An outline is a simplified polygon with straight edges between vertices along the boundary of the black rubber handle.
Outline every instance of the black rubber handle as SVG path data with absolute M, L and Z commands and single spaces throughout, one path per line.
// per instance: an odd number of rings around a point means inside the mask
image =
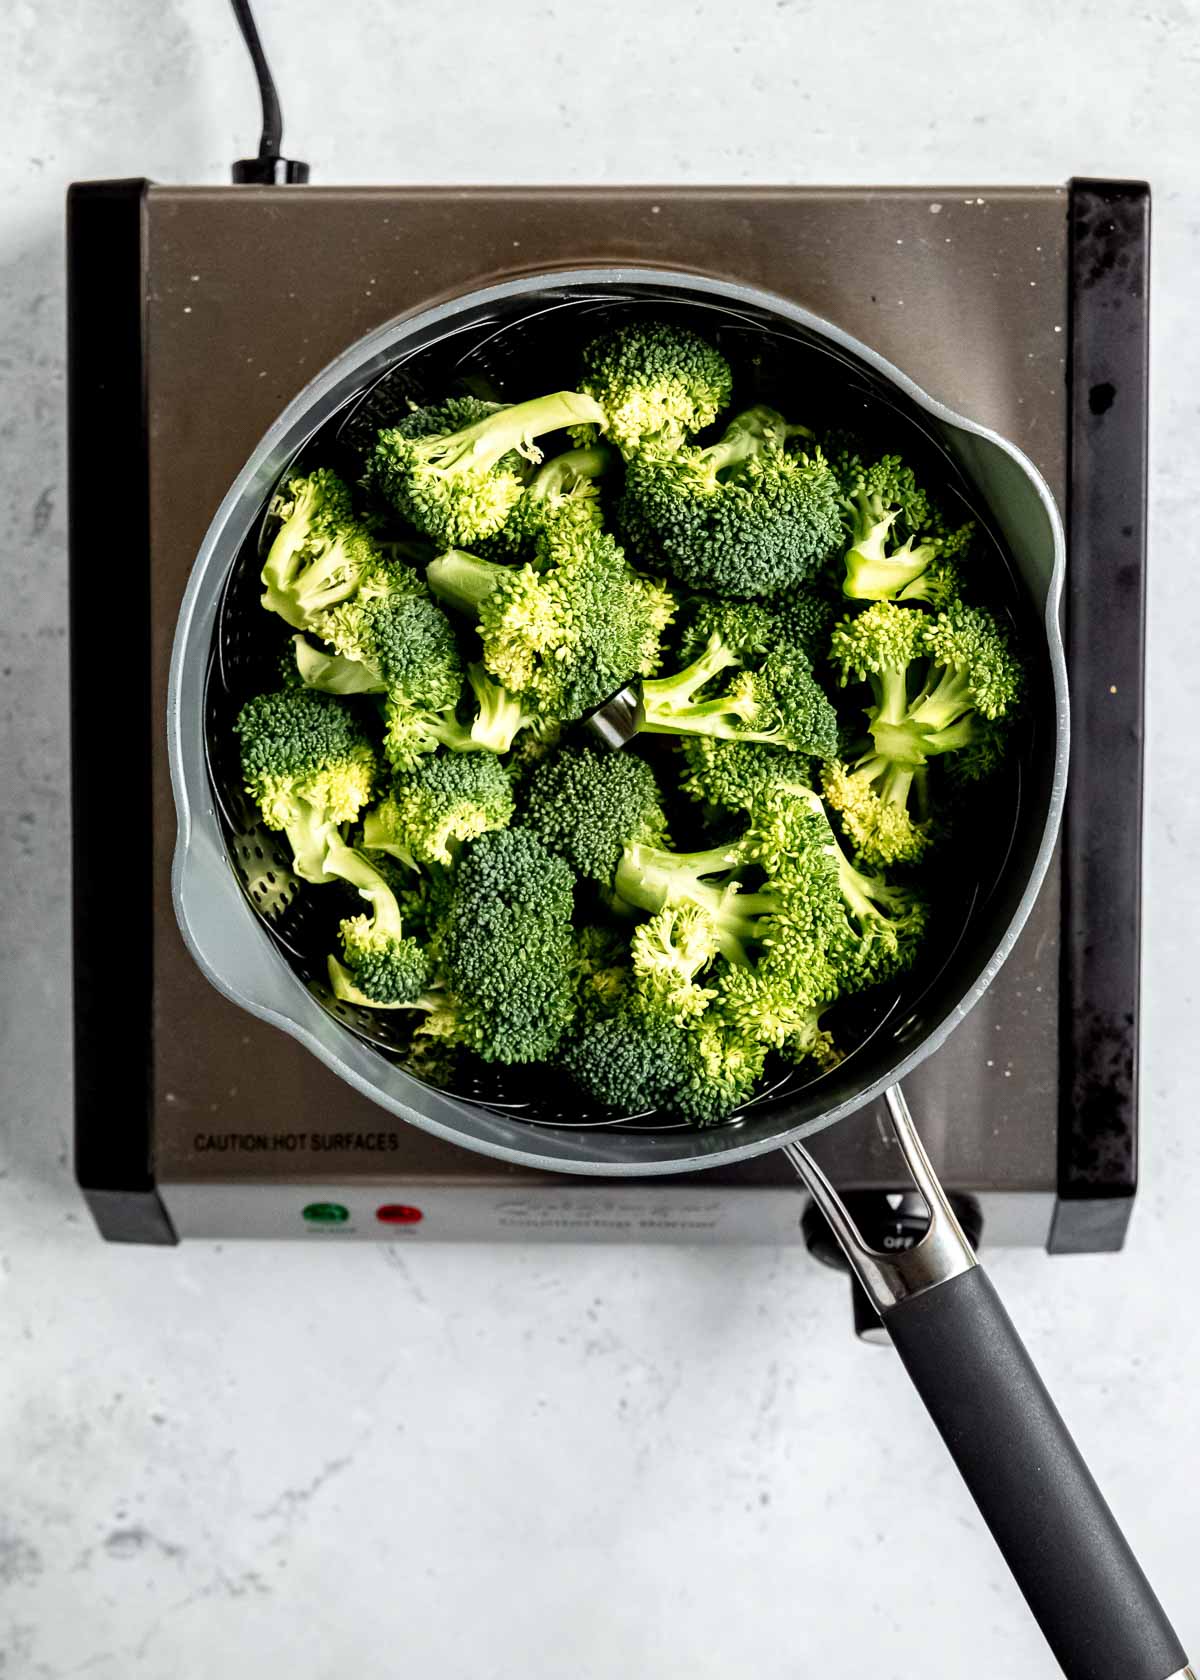
M 895 1305 L 884 1314 L 884 1324 L 1068 1680 L 1168 1680 L 1188 1665 L 1186 1657 L 1160 1605 L 1078 1451 L 984 1270 L 979 1266 Z

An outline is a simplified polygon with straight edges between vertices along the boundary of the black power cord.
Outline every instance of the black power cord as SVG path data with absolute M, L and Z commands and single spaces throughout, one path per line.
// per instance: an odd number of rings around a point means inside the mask
M 303 184 L 309 180 L 309 165 L 305 162 L 284 158 L 281 154 L 283 123 L 280 101 L 248 0 L 231 0 L 233 11 L 254 67 L 262 104 L 262 133 L 257 157 L 239 159 L 232 167 L 232 180 L 239 184 Z

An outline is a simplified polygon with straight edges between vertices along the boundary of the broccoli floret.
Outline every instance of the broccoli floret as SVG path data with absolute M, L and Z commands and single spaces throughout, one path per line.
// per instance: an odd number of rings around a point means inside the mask
M 829 1002 L 839 994 L 891 977 L 911 965 L 925 925 L 924 908 L 917 896 L 855 870 L 838 846 L 820 800 L 810 789 L 779 784 L 759 799 L 747 834 L 726 846 L 684 855 L 640 846 L 627 847 L 616 873 L 616 891 L 628 902 L 647 911 L 688 905 L 703 912 L 711 923 L 719 951 L 732 966 L 756 966 L 790 1010 Z
M 649 764 L 634 754 L 567 745 L 535 766 L 528 778 L 521 797 L 521 820 L 549 849 L 565 859 L 578 876 L 609 887 L 623 848 L 636 842 L 666 844 L 666 822 L 654 773 Z
M 635 930 L 630 949 L 637 991 L 656 1009 L 682 1024 L 703 1012 L 717 994 L 714 989 L 697 983 L 698 976 L 718 958 L 718 933 L 709 915 L 693 903 L 664 907 Z
M 347 601 L 314 617 L 313 629 L 333 646 L 330 654 L 299 636 L 294 639 L 297 675 L 308 687 L 335 694 L 378 693 L 384 695 L 385 752 L 396 769 L 407 770 L 441 744 L 464 750 L 475 747 L 506 751 L 520 722 L 501 714 L 514 710 L 511 696 L 500 696 L 486 677 L 470 678 L 480 701 L 480 716 L 469 730 L 457 723 L 456 712 L 463 690 L 463 669 L 452 623 L 420 577 L 391 561 L 370 566 Z
M 553 1054 L 575 1011 L 572 928 L 573 880 L 570 869 L 529 831 L 516 828 L 486 832 L 464 847 L 456 872 L 452 904 L 440 947 L 451 989 L 458 1001 L 460 1039 L 485 1060 L 512 1064 L 546 1059 Z
M 824 766 L 822 784 L 826 800 L 837 813 L 860 861 L 879 867 L 919 862 L 937 838 L 937 828 L 930 813 L 926 766 L 897 761 L 870 749 L 851 762 L 833 761 Z
M 696 1126 L 705 1127 L 721 1124 L 732 1116 L 752 1095 L 763 1074 L 767 1051 L 762 1041 L 738 1033 L 730 1020 L 710 1011 L 704 1015 L 687 1035 L 689 1062 L 686 1078 L 673 1095 L 670 1106 L 673 1111 Z
M 398 901 L 383 874 L 356 850 L 336 841 L 326 854 L 327 873 L 349 882 L 370 905 L 370 913 L 343 920 L 340 925 L 341 961 L 331 955 L 328 960 L 331 988 L 339 999 L 374 1007 L 399 1008 L 418 1003 L 433 978 L 430 959 L 417 940 L 405 933 Z
M 811 759 L 809 754 L 769 744 L 720 739 L 709 736 L 683 736 L 679 744 L 687 770 L 680 782 L 681 790 L 696 802 L 730 812 L 746 812 L 763 792 L 781 781 L 802 785 L 812 780 Z
M 854 499 L 847 504 L 849 545 L 845 558 L 844 594 L 851 599 L 878 600 L 898 597 L 921 578 L 937 555 L 936 545 L 931 542 L 917 542 L 911 534 L 901 544 L 894 541 L 893 530 L 901 510 L 898 504 L 890 504 L 861 488 Z
M 361 842 L 366 851 L 382 850 L 412 866 L 431 863 L 452 865 L 458 845 L 487 830 L 507 827 L 512 818 L 514 804 L 511 780 L 497 757 L 492 753 L 442 754 L 424 759 L 411 771 L 394 775 L 387 798 L 365 815 Z
M 562 1061 L 566 1070 L 589 1098 L 608 1110 L 627 1118 L 665 1107 L 687 1079 L 690 1066 L 688 1033 L 666 1015 L 652 1013 L 629 1001 L 613 1013 L 584 1023 L 567 1048 Z
M 398 771 L 411 770 L 424 756 L 442 745 L 455 752 L 483 751 L 502 754 L 509 750 L 518 732 L 535 719 L 519 698 L 492 680 L 479 663 L 468 665 L 467 679 L 478 707 L 469 723 L 459 721 L 457 704 L 451 703 L 435 712 L 399 692 L 389 693 L 384 702 L 384 750 L 390 764 Z
M 774 915 L 760 926 L 759 937 L 767 949 L 767 971 L 791 982 L 797 998 L 818 1003 L 895 977 L 912 966 L 927 925 L 925 903 L 917 891 L 899 887 L 855 869 L 837 842 L 820 798 L 809 789 L 780 786 L 764 795 L 754 813 L 754 823 L 744 843 L 745 852 L 766 872 L 768 887 L 778 900 Z
M 753 1093 L 763 1071 L 767 1049 L 760 1043 L 740 1036 L 732 1025 L 709 1011 L 682 1023 L 635 993 L 612 1014 L 585 1023 L 566 1051 L 563 1065 L 588 1097 L 615 1113 L 629 1118 L 660 1109 L 701 1126 L 718 1124 L 732 1116 Z
M 407 573 L 403 586 L 388 593 L 357 594 L 341 606 L 318 616 L 312 628 L 335 649 L 331 655 L 314 648 L 302 637 L 295 638 L 296 662 L 300 676 L 308 686 L 335 693 L 385 693 L 422 711 L 439 711 L 454 705 L 461 691 L 463 673 L 453 626 L 420 580 Z
M 762 1071 L 766 1049 L 709 1012 L 717 993 L 705 972 L 719 966 L 717 929 L 704 911 L 693 903 L 663 908 L 635 931 L 631 949 L 632 977 L 617 988 L 612 1012 L 586 1011 L 564 1058 L 565 1066 L 587 1095 L 604 1107 L 630 1116 L 660 1107 L 699 1124 L 713 1124 L 727 1117 L 750 1095 Z
M 589 1022 L 616 1009 L 631 987 L 632 979 L 628 938 L 612 926 L 588 924 L 574 931 L 574 967 L 578 1020 Z
M 844 619 L 834 632 L 831 644 L 832 661 L 840 669 L 842 682 L 869 680 L 875 703 L 867 714 L 872 736 L 871 745 L 847 763 L 832 764 L 824 778 L 825 795 L 838 812 L 859 856 L 868 863 L 883 866 L 916 861 L 927 851 L 934 834 L 930 821 L 925 754 L 914 730 L 905 730 L 911 667 L 920 668 L 925 645 L 926 619 L 916 610 L 881 601 L 854 618 Z
M 809 456 L 785 448 L 791 428 L 772 409 L 756 408 L 736 417 L 719 442 L 705 449 L 687 445 L 646 447 L 630 460 L 619 511 L 623 529 L 634 550 L 654 557 L 668 573 L 687 585 L 732 597 L 759 597 L 781 594 L 814 575 L 843 545 L 840 488 L 819 451 Z
M 542 458 L 534 440 L 543 435 L 582 422 L 603 423 L 603 412 L 591 398 L 578 393 L 560 392 L 515 405 L 493 409 L 479 416 L 477 405 L 466 406 L 470 400 L 419 411 L 380 433 L 367 469 L 367 484 L 390 501 L 417 531 L 444 546 L 464 545 L 493 534 L 503 526 L 523 493 L 531 465 Z
M 713 603 L 704 620 L 716 626 L 699 656 L 675 675 L 647 679 L 643 684 L 644 731 L 651 733 L 708 735 L 736 741 L 770 743 L 822 758 L 832 758 L 837 752 L 837 717 L 815 678 L 807 655 L 784 636 L 783 628 L 765 609 L 749 603 Z M 715 693 L 710 686 L 718 676 L 732 669 L 738 673 Z
M 743 891 L 736 873 L 751 857 L 743 840 L 687 854 L 634 843 L 623 851 L 615 876 L 615 891 L 626 903 L 654 914 L 665 908 L 689 906 L 703 913 L 710 923 L 718 950 L 729 962 L 748 963 L 748 946 L 761 937 L 764 917 L 778 908 L 778 898 L 771 892 Z
M 976 533 L 973 520 L 955 526 L 918 483 L 911 469 L 896 455 L 885 456 L 868 466 L 857 454 L 847 451 L 837 456 L 832 463 L 845 492 L 845 518 L 849 545 L 845 558 L 844 594 L 851 599 L 921 601 L 941 609 L 960 597 L 962 588 L 961 561 L 971 548 Z
M 474 544 L 481 557 L 492 560 L 528 559 L 544 563 L 552 557 L 556 543 L 569 542 L 574 533 L 601 530 L 603 519 L 599 482 L 616 459 L 614 452 L 601 444 L 573 449 L 546 462 L 526 487 L 505 524 L 489 540 Z
M 674 607 L 669 596 L 658 586 L 632 572 L 611 536 L 595 532 L 578 536 L 570 554 L 540 572 L 531 566 L 507 567 L 453 550 L 431 564 L 427 576 L 435 595 L 477 620 L 486 667 L 510 690 L 527 696 L 547 720 L 572 721 L 602 702 L 636 675 L 655 667 L 661 635 Z
M 870 682 L 875 702 L 866 715 L 877 752 L 896 762 L 918 765 L 933 757 L 968 745 L 988 722 L 1011 716 L 1019 701 L 1023 674 L 1006 632 L 989 612 L 957 603 L 932 617 L 883 601 L 837 625 L 832 638 L 831 655 L 844 684 L 852 680 Z
M 607 431 L 623 452 L 635 451 L 647 437 L 663 433 L 680 438 L 710 425 L 731 400 L 733 375 L 725 358 L 703 338 L 684 327 L 650 322 L 629 324 L 605 333 L 588 345 L 583 354 L 584 377 L 580 388 L 599 402 L 607 418 Z
M 377 767 L 375 752 L 355 713 L 335 699 L 297 687 L 257 696 L 242 707 L 234 726 L 240 742 L 241 765 L 247 791 L 256 802 L 268 827 L 285 832 L 294 856 L 296 873 L 312 883 L 329 881 L 323 860 L 340 824 L 353 822 L 372 797 Z
M 268 515 L 280 521 L 262 570 L 263 606 L 281 617 L 296 630 L 310 629 L 317 617 L 353 593 L 363 573 L 379 563 L 379 552 L 365 524 L 354 519 L 349 489 L 329 468 L 288 480 L 272 500 Z
M 828 1004 L 824 1001 L 812 1001 L 808 987 L 796 988 L 788 958 L 777 959 L 769 947 L 755 967 L 729 967 L 720 977 L 717 1008 L 712 1019 L 732 1027 L 743 1042 L 756 1043 L 781 1053 L 794 1063 L 813 1059 L 821 1069 L 829 1069 L 842 1059 L 829 1032 L 820 1025 Z

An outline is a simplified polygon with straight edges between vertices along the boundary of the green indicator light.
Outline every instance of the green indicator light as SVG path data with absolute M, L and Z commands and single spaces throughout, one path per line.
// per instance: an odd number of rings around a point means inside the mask
M 302 1211 L 302 1217 L 306 1222 L 324 1225 L 336 1225 L 346 1223 L 350 1217 L 349 1210 L 343 1205 L 330 1202 L 314 1202 L 305 1206 Z

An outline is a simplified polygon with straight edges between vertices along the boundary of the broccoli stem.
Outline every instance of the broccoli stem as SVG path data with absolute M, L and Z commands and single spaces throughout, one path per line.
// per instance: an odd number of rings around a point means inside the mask
M 504 408 L 451 435 L 420 440 L 417 447 L 426 457 L 431 470 L 450 474 L 466 471 L 483 474 L 496 465 L 504 455 L 514 450 L 532 461 L 541 459 L 534 440 L 546 433 L 583 423 L 605 425 L 605 413 L 598 403 L 583 394 L 563 391 Z
M 534 500 L 544 500 L 554 496 L 569 495 L 582 485 L 601 476 L 608 470 L 613 458 L 613 452 L 603 444 L 573 449 L 552 459 L 541 468 L 528 487 L 527 494 Z
M 454 751 L 484 750 L 499 753 L 509 752 L 515 735 L 531 720 L 519 698 L 501 685 L 493 681 L 480 663 L 468 666 L 468 678 L 480 708 L 470 725 L 463 725 L 451 717 L 438 731 L 438 737 L 442 744 Z
M 317 808 L 302 799 L 297 799 L 297 816 L 283 828 L 293 855 L 295 872 L 302 879 L 315 884 L 326 884 L 335 878 L 326 868 L 326 857 L 332 845 L 340 843 L 340 836 L 336 825 L 321 815 Z
M 781 447 L 790 435 L 812 436 L 806 428 L 788 425 L 780 413 L 764 405 L 758 405 L 740 413 L 731 421 L 721 439 L 701 451 L 701 458 L 714 478 L 724 471 L 747 460 L 766 447 Z
M 497 563 L 480 559 L 462 550 L 452 549 L 435 559 L 426 569 L 426 579 L 433 594 L 455 609 L 473 618 L 477 618 L 482 604 L 492 592 L 505 568 Z
M 380 851 L 394 858 L 410 869 L 418 870 L 419 866 L 409 850 L 398 843 L 391 837 L 387 824 L 378 811 L 369 810 L 363 820 L 361 845 L 368 851 Z
M 878 756 L 897 764 L 915 769 L 924 763 L 928 753 L 928 732 L 910 720 L 894 724 L 877 717 L 871 724 L 871 735 Z
M 900 668 L 891 667 L 872 675 L 871 684 L 875 696 L 877 721 L 893 725 L 901 725 L 908 714 L 907 687 L 907 667 Z
M 374 931 L 382 937 L 398 940 L 403 936 L 402 918 L 396 898 L 384 878 L 359 851 L 336 839 L 329 847 L 325 860 L 325 868 L 329 876 L 341 879 L 354 886 L 371 907 Z
M 909 716 L 912 721 L 932 734 L 945 730 L 973 708 L 973 695 L 968 675 L 945 667 L 933 687 L 928 686 L 913 702 L 909 710 Z
M 646 722 L 643 727 L 653 729 L 656 724 L 666 727 L 672 718 L 693 706 L 693 696 L 710 681 L 724 670 L 741 666 L 741 658 L 715 633 L 698 659 L 670 677 L 643 680 L 642 691 Z M 724 709 L 729 712 L 730 706 L 725 703 Z
M 853 548 L 846 555 L 846 576 L 843 588 L 844 596 L 853 599 L 877 600 L 893 598 L 916 582 L 926 572 L 936 550 L 926 545 L 913 549 L 909 543 L 889 556 L 883 555 L 881 539 L 878 553 L 869 552 L 864 544 Z
M 981 731 L 978 713 L 971 711 L 948 727 L 927 733 L 924 739 L 924 747 L 927 755 L 932 756 L 955 751 L 970 745 L 980 737 Z
M 282 617 L 296 629 L 307 629 L 315 615 L 347 599 L 354 591 L 357 581 L 356 569 L 347 558 L 340 535 L 329 541 L 317 557 L 305 556 L 304 545 L 290 539 L 279 547 L 295 520 L 294 514 L 276 536 L 261 575 L 264 586 L 263 606 Z
M 386 685 L 377 671 L 363 662 L 328 653 L 315 647 L 299 634 L 293 638 L 297 671 L 306 687 L 341 696 L 356 694 L 385 692 Z
M 745 945 L 756 937 L 759 918 L 777 908 L 776 900 L 769 894 L 739 892 L 736 882 L 714 883 L 703 878 L 715 874 L 727 874 L 740 863 L 741 853 L 737 845 L 690 853 L 675 853 L 638 845 L 626 849 L 616 870 L 615 889 L 620 898 L 640 909 L 656 913 L 668 905 L 695 904 L 711 918 L 719 951 L 727 960 L 743 966 L 750 962 Z

